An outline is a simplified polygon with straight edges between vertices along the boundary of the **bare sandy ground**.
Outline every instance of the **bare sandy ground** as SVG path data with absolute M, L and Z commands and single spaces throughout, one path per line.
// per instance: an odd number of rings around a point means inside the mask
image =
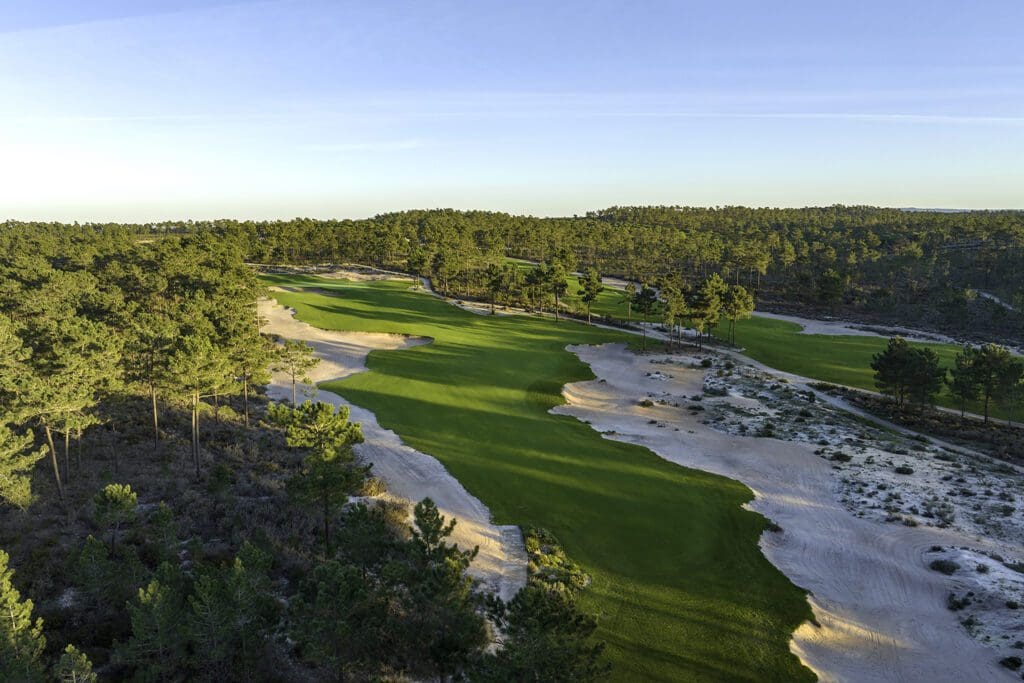
M 292 311 L 268 299 L 259 302 L 259 314 L 265 321 L 263 331 L 289 339 L 305 341 L 312 345 L 320 362 L 310 374 L 313 384 L 302 386 L 302 392 L 314 400 L 350 407 L 350 419 L 361 424 L 365 442 L 355 447 L 356 454 L 362 460 L 373 465 L 372 473 L 387 484 L 389 498 L 410 504 L 430 496 L 445 516 L 456 518 L 457 524 L 451 540 L 464 549 L 479 547 L 479 553 L 469 570 L 486 588 L 508 601 L 527 583 L 527 558 L 520 529 L 515 526 L 499 526 L 492 524 L 489 510 L 451 475 L 437 459 L 405 445 L 394 431 L 381 428 L 372 412 L 351 404 L 336 394 L 317 389 L 316 383 L 342 378 L 366 370 L 365 357 L 373 349 L 399 349 L 430 342 L 424 338 L 410 338 L 397 335 L 326 331 L 296 320 Z M 288 402 L 291 396 L 290 379 L 282 373 L 274 374 L 268 389 L 269 397 Z
M 830 463 L 814 455 L 811 446 L 765 438 L 735 436 L 714 430 L 681 405 L 638 406 L 638 401 L 651 396 L 682 399 L 703 393 L 704 371 L 673 367 L 672 374 L 651 373 L 651 357 L 631 354 L 620 344 L 595 347 L 570 347 L 600 379 L 567 385 L 564 391 L 568 404 L 553 410 L 583 419 L 610 438 L 642 445 L 672 462 L 730 477 L 750 486 L 756 496 L 750 507 L 778 523 L 782 532 L 766 532 L 760 544 L 768 559 L 796 584 L 808 590 L 818 626 L 808 623 L 796 630 L 790 648 L 825 681 L 872 682 L 947 682 L 1017 680 L 1017 676 L 997 664 L 997 653 L 975 641 L 961 628 L 955 613 L 946 608 L 946 598 L 954 586 L 950 578 L 927 568 L 931 545 L 955 546 L 964 539 L 954 530 L 894 525 L 854 517 L 839 501 Z
M 861 336 L 882 337 L 880 333 L 848 321 L 810 319 L 796 316 L 762 312 L 754 312 L 755 317 L 760 317 L 794 323 L 802 326 L 801 334 L 840 336 Z M 944 335 L 928 333 L 908 328 L 889 325 L 876 325 L 876 329 L 898 334 L 910 341 L 950 343 L 954 344 L 959 343 L 952 338 Z

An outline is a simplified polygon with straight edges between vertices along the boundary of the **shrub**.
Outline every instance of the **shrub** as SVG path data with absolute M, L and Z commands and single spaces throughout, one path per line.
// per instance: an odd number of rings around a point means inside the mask
M 713 363 L 713 362 L 710 358 L 706 358 L 701 360 L 700 365 L 703 368 L 708 368 L 712 367 Z
M 958 611 L 963 609 L 972 602 L 969 597 L 958 598 L 955 593 L 950 593 L 947 598 L 947 606 L 950 611 Z
M 645 407 L 649 408 L 654 406 L 654 402 L 650 399 L 649 398 L 639 401 L 638 403 L 641 407 Z
M 378 477 L 368 476 L 362 482 L 358 490 L 358 495 L 369 497 L 377 497 L 383 495 L 387 490 L 385 482 Z
M 590 582 L 590 577 L 579 564 L 567 556 L 556 538 L 546 529 L 529 527 L 524 530 L 524 542 L 528 557 L 529 576 L 531 583 L 540 583 L 560 592 L 571 592 L 586 587 Z
M 914 473 L 914 470 L 909 466 L 904 464 L 900 464 L 902 465 L 897 466 L 894 471 L 898 474 L 905 475 L 910 475 Z
M 1018 602 L 1014 600 L 1007 600 L 1005 604 L 1008 609 L 1015 610 L 1019 609 L 1020 606 Z
M 1019 670 L 1023 664 L 1021 657 L 1017 656 L 1009 656 L 1000 660 L 1000 664 L 1006 668 L 1015 671 Z
M 930 563 L 929 567 L 933 570 L 950 576 L 960 569 L 959 564 L 951 560 L 945 559 L 938 559 Z

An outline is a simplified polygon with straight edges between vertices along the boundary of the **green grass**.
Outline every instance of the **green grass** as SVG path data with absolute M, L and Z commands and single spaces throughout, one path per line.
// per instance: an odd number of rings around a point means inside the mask
M 802 326 L 790 322 L 755 316 L 751 319 L 738 321 L 736 332 L 736 342 L 748 356 L 775 369 L 822 381 L 876 391 L 871 364 L 873 354 L 883 350 L 887 343 L 887 338 L 872 336 L 810 335 L 801 333 Z M 914 342 L 914 346 L 929 347 L 937 353 L 943 366 L 952 367 L 960 347 L 952 344 Z M 936 400 L 939 406 L 960 409 L 959 402 L 944 388 Z M 715 336 L 724 339 L 728 331 L 727 320 L 714 330 Z M 1005 418 L 1005 412 L 993 402 L 990 406 L 990 415 Z M 982 410 L 980 401 L 968 405 L 968 410 L 980 414 Z
M 334 290 L 336 296 L 308 292 L 274 294 L 281 303 L 295 308 L 300 319 L 322 328 L 415 334 L 432 337 L 434 343 L 398 351 L 374 351 L 368 358 L 369 371 L 324 386 L 375 412 L 382 426 L 395 430 L 409 445 L 435 456 L 475 495 L 491 508 L 496 522 L 547 527 L 559 537 L 568 553 L 590 571 L 594 581 L 582 598 L 584 608 L 600 616 L 599 637 L 607 641 L 616 681 L 809 681 L 815 678 L 787 649 L 793 629 L 812 615 L 803 594 L 766 560 L 756 544 L 766 524 L 763 517 L 740 507 L 752 498 L 749 488 L 729 479 L 673 465 L 641 447 L 607 440 L 576 419 L 547 413 L 560 402 L 563 383 L 592 378 L 588 368 L 563 348 L 569 343 L 638 342 L 634 335 L 530 316 L 482 316 L 466 312 L 394 281 L 355 283 L 299 278 L 267 277 L 268 283 L 313 285 Z

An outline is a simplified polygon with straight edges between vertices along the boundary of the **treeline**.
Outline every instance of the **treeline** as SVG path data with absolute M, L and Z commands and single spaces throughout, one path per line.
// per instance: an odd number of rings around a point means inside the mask
M 452 293 L 481 295 L 486 291 L 487 268 L 509 255 L 535 261 L 570 260 L 582 270 L 593 266 L 601 273 L 649 283 L 675 275 L 694 285 L 716 272 L 728 283 L 743 284 L 761 300 L 783 308 L 797 306 L 816 311 L 857 313 L 868 317 L 897 318 L 961 334 L 1020 336 L 1024 331 L 1024 211 L 910 211 L 858 206 L 789 209 L 657 207 L 616 207 L 567 218 L 540 218 L 479 211 L 423 210 L 384 214 L 363 220 L 328 220 L 171 222 L 126 228 L 139 234 L 160 235 L 209 231 L 239 243 L 249 261 L 296 264 L 357 262 L 401 269 L 432 277 Z M 982 296 L 978 291 L 998 296 L 1009 308 Z M 8 229 L 18 229 L 23 224 L 7 223 Z
M 874 371 L 875 386 L 884 394 L 890 396 L 898 409 L 932 407 L 936 396 L 945 386 L 960 403 L 962 417 L 965 412 L 967 403 L 980 400 L 983 411 L 983 419 L 987 424 L 992 403 L 996 403 L 1005 408 L 1010 424 L 1024 398 L 1024 362 L 1002 346 L 991 344 L 976 347 L 967 345 L 956 355 L 953 368 L 942 368 L 938 355 L 931 348 L 910 346 L 904 339 L 897 337 L 889 340 L 886 349 L 874 355 L 871 366 Z
M 346 412 L 323 404 L 269 406 L 261 391 L 273 367 L 300 381 L 313 361 L 305 344 L 277 344 L 260 334 L 257 301 L 264 290 L 246 263 L 246 244 L 208 229 L 158 235 L 137 226 L 8 226 L 0 231 L 0 548 L 0 605 L 0 679 L 14 681 L 179 680 L 377 680 L 389 678 L 503 680 L 592 680 L 604 674 L 599 645 L 590 641 L 596 624 L 576 608 L 575 590 L 536 579 L 508 605 L 481 592 L 466 572 L 475 551 L 447 543 L 453 526 L 429 500 L 418 505 L 411 525 L 405 508 L 380 504 L 347 505 L 351 497 L 377 495 L 383 488 L 351 450 L 363 437 Z
M 38 429 L 46 445 L 57 495 L 61 500 L 82 462 L 72 463 L 72 447 L 91 426 L 116 427 L 123 397 L 143 393 L 149 400 L 153 442 L 159 442 L 161 406 L 186 407 L 191 415 L 191 460 L 198 475 L 201 464 L 199 417 L 205 401 L 216 407 L 227 395 L 242 394 L 246 415 L 251 385 L 266 381 L 266 371 L 273 355 L 273 345 L 260 334 L 255 303 L 262 290 L 251 269 L 244 264 L 238 244 L 206 233 L 156 241 L 137 241 L 121 230 L 40 233 L 27 230 L 0 233 L 0 342 L 3 346 L 0 386 L 7 443 L 17 445 L 28 438 L 26 430 Z

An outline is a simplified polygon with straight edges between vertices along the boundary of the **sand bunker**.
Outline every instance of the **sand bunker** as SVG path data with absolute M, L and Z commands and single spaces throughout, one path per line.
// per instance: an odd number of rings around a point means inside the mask
M 360 459 L 373 465 L 372 473 L 387 483 L 389 498 L 409 504 L 430 496 L 444 515 L 456 518 L 457 524 L 451 540 L 463 548 L 479 547 L 479 552 L 469 572 L 488 589 L 508 601 L 527 583 L 527 558 L 520 529 L 515 526 L 499 526 L 492 524 L 489 510 L 451 475 L 437 459 L 405 445 L 394 431 L 381 428 L 372 412 L 351 404 L 336 394 L 317 389 L 316 383 L 337 379 L 366 370 L 365 357 L 373 349 L 399 349 L 430 342 L 429 339 L 404 337 L 399 335 L 328 331 L 316 328 L 294 319 L 294 312 L 270 300 L 260 300 L 259 313 L 265 321 L 263 331 L 289 339 L 305 341 L 313 346 L 315 355 L 322 360 L 311 373 L 312 386 L 304 385 L 302 391 L 314 400 L 350 407 L 352 421 L 361 423 L 365 442 L 354 449 Z M 290 378 L 278 372 L 267 389 L 272 399 L 287 401 L 291 396 Z
M 569 404 L 553 410 L 585 420 L 608 437 L 641 445 L 675 463 L 737 479 L 751 488 L 757 497 L 749 506 L 780 525 L 782 532 L 766 532 L 760 544 L 768 559 L 800 587 L 807 588 L 818 625 L 805 624 L 794 633 L 791 649 L 825 681 L 848 681 L 857 683 L 908 681 L 999 681 L 1019 678 L 997 663 L 1001 653 L 972 639 L 946 604 L 949 593 L 956 590 L 955 580 L 928 568 L 932 546 L 951 546 L 972 541 L 953 529 L 902 526 L 855 517 L 838 498 L 839 487 L 831 463 L 814 453 L 814 445 L 722 433 L 704 424 L 704 411 L 693 410 L 691 397 L 705 393 L 705 370 L 651 364 L 652 359 L 664 363 L 668 356 L 634 356 L 619 343 L 594 347 L 569 347 L 594 370 L 597 380 L 567 385 L 564 393 Z M 657 398 L 649 407 L 640 406 L 640 400 Z

